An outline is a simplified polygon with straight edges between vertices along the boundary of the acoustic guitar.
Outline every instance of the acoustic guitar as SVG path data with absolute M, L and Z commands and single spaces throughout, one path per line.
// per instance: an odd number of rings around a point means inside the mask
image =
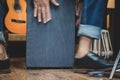
M 26 34 L 26 5 L 27 7 L 26 2 L 25 0 L 7 0 L 8 9 L 9 9 L 7 14 L 5 18 L 5 25 L 10 32 L 20 34 Z

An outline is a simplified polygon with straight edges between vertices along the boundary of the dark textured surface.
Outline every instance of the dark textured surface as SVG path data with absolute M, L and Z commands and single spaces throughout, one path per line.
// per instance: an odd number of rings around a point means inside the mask
M 28 0 L 27 3 L 28 3 L 27 14 L 27 50 L 27 55 L 26 53 L 27 61 L 27 67 L 71 67 L 73 66 L 74 52 L 75 33 L 75 17 L 74 19 L 75 13 L 75 4 L 74 0 L 59 0 L 57 1 L 61 4 L 60 5 L 59 7 L 55 7 L 52 5 L 51 4 L 52 20 L 46 24 L 40 23 L 37 22 L 37 18 L 34 18 L 33 15 L 33 0 Z
M 17 59 L 11 60 L 11 73 L 9 74 L 0 74 L 0 80 L 39 80 L 37 79 L 44 80 L 101 80 L 97 77 L 91 77 L 85 74 L 74 73 L 74 72 L 68 69 L 67 70 L 63 69 L 48 69 L 32 70 L 26 70 L 25 65 L 25 59 L 15 58 Z M 23 50 L 21 49 L 15 49 L 17 48 L 19 44 L 18 44 L 12 49 L 10 50 L 18 50 L 18 51 L 16 51 L 20 53 L 20 50 Z M 103 80 L 108 80 L 108 76 L 110 75 L 110 73 L 106 74 L 108 75 L 105 79 L 104 77 Z M 116 78 L 115 75 L 113 80 L 120 80 L 120 77 Z M 120 76 L 120 73 L 117 73 L 119 74 L 115 74 L 118 76 Z M 16 54 L 18 53 L 14 53 L 14 55 Z M 13 43 L 10 44 L 13 45 Z M 22 54 L 23 54 L 25 53 L 21 53 Z M 116 0 L 118 1 L 120 0 Z M 78 69 L 77 71 L 79 71 Z M 20 44 L 21 46 L 21 43 Z
M 75 71 L 71 69 L 34 69 L 36 70 L 30 69 L 26 69 L 25 63 L 25 59 L 24 57 L 22 58 L 11 58 L 11 73 L 7 74 L 0 74 L 0 80 L 108 80 L 108 78 L 110 74 L 109 72 L 104 74 L 104 76 L 102 77 L 93 77 L 86 74 L 80 74 L 79 71 L 80 71 L 78 68 L 77 72 L 78 71 L 77 73 L 73 72 Z M 115 73 L 113 80 L 120 80 L 120 73 Z

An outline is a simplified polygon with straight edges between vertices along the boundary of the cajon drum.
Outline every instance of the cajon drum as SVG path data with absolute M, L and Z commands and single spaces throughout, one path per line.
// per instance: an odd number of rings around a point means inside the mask
M 27 68 L 58 68 L 67 67 L 71 67 L 73 66 L 74 56 L 75 38 L 75 0 L 57 0 L 60 4 L 59 8 L 52 5 L 51 4 L 51 8 L 52 20 L 45 24 L 41 23 L 38 22 L 36 17 L 35 19 L 33 16 L 33 12 L 34 8 L 33 0 L 27 0 L 27 36 L 26 41 L 27 45 L 26 56 L 26 62 Z

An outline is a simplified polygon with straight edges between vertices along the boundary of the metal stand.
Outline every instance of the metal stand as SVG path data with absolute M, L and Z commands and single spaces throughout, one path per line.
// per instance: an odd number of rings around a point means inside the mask
M 104 28 L 101 32 L 101 39 L 97 40 L 96 38 L 93 42 L 92 49 L 93 53 L 94 52 L 100 56 L 104 56 L 106 60 L 108 57 L 109 59 L 109 56 L 113 54 L 112 44 L 111 43 L 110 36 L 108 30 L 104 30 Z
M 109 77 L 109 80 L 112 80 L 114 74 L 119 61 L 120 57 L 120 49 L 119 52 L 114 64 L 113 68 Z

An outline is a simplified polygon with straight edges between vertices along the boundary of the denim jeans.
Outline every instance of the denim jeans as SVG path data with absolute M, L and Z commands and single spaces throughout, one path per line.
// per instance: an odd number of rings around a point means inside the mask
M 1 0 L 0 1 L 0 40 L 5 42 L 5 39 L 3 33 L 3 21 L 2 8 L 2 4 Z
M 100 35 L 102 27 L 104 26 L 105 19 L 107 6 L 107 1 L 109 0 L 84 0 L 83 4 L 81 17 L 81 21 L 78 32 L 78 36 L 82 36 L 80 35 L 87 36 L 93 38 L 98 38 L 96 39 L 100 38 L 101 35 Z
M 0 31 L 0 40 L 5 42 L 5 38 L 2 31 Z

